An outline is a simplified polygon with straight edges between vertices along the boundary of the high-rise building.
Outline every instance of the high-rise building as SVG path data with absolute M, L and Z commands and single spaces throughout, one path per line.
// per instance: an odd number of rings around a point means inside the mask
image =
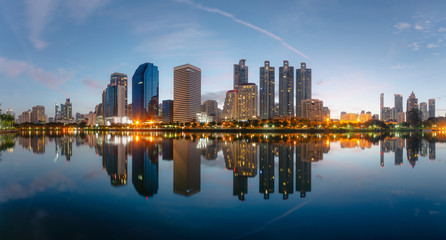
M 398 124 L 405 122 L 405 113 L 403 112 L 399 112 L 397 116 L 397 123 L 400 123 Z
M 159 74 L 158 67 L 151 63 L 147 62 L 139 66 L 135 72 L 132 78 L 132 118 L 136 120 L 144 120 L 153 119 L 158 116 L 159 92 Z
M 70 98 L 67 98 L 65 104 L 61 104 L 60 106 L 60 110 L 61 120 L 69 121 L 73 119 L 72 112 L 72 103 L 70 102 Z
M 125 86 L 116 84 L 109 84 L 107 88 L 106 89 L 105 100 L 104 105 L 105 103 L 105 113 L 104 111 L 105 118 L 108 118 L 117 117 L 121 118 L 126 116 L 125 112 L 126 110 L 125 105 Z
M 311 69 L 307 69 L 306 67 L 306 63 L 301 63 L 301 67 L 300 69 L 296 69 L 296 116 L 299 117 L 303 117 L 302 114 L 302 100 L 311 99 L 312 97 L 312 76 Z
M 306 100 L 302 100 L 301 104 L 302 108 L 302 111 L 301 116 L 304 118 L 321 122 L 323 121 L 323 101 L 316 99 L 308 99 Z
M 435 99 L 430 99 L 428 100 L 429 104 L 429 110 L 428 114 L 429 112 L 428 117 L 430 118 L 434 118 L 435 116 Z
M 32 107 L 31 116 L 31 122 L 35 124 L 38 123 L 44 123 L 46 122 L 45 115 L 45 107 L 41 105 L 37 105 L 37 106 Z
M 236 119 L 237 115 L 236 113 L 237 109 L 237 94 L 236 90 L 229 90 L 231 91 L 227 91 L 223 108 L 222 118 L 226 120 L 232 119 Z
M 201 103 L 201 69 L 190 64 L 185 64 L 174 68 L 174 114 L 173 121 L 182 123 L 191 121 L 196 120 L 196 114 L 200 113 Z
M 270 61 L 264 61 L 264 67 L 260 67 L 260 91 L 259 95 L 260 99 L 260 117 L 263 119 L 267 119 L 274 118 L 275 96 L 275 68 L 270 66 Z
M 234 77 L 233 75 L 234 83 L 234 89 L 237 90 L 240 85 L 246 83 L 248 83 L 248 66 L 245 65 L 246 60 L 245 59 L 241 59 L 239 62 L 239 64 L 234 64 Z
M 395 100 L 393 101 L 395 101 L 394 105 L 395 111 L 396 113 L 394 114 L 398 115 L 399 112 L 403 112 L 403 95 L 401 94 L 395 94 L 394 96 Z
M 162 121 L 166 123 L 169 123 L 173 121 L 173 100 L 163 100 L 162 105 L 163 109 L 162 110 L 163 114 L 162 117 Z
M 408 116 L 410 111 L 413 110 L 418 110 L 418 100 L 415 95 L 413 91 L 412 92 L 407 100 L 406 113 L 406 120 L 408 120 Z
M 285 60 L 282 67 L 279 67 L 279 116 L 289 118 L 294 116 L 294 67 L 289 66 L 289 61 Z
M 237 119 L 242 120 L 253 119 L 257 118 L 258 114 L 257 112 L 258 94 L 257 96 L 258 90 L 257 85 L 253 83 L 245 83 L 240 86 L 239 86 L 237 94 L 237 108 L 236 112 L 237 116 Z
M 208 115 L 206 116 L 212 117 L 214 121 L 219 121 L 219 119 L 217 119 L 218 105 L 218 104 L 216 100 L 207 100 L 203 103 L 203 107 L 202 112 L 206 113 Z
M 382 118 L 381 116 L 381 121 L 390 121 L 392 119 L 392 115 L 391 108 L 389 107 L 383 107 L 381 110 Z
M 384 93 L 381 93 L 380 96 L 380 118 L 383 122 L 384 121 L 383 117 L 384 103 Z
M 113 85 L 119 85 L 124 86 L 125 90 L 125 115 L 123 116 L 129 116 L 128 105 L 128 77 L 126 74 L 120 73 L 114 72 L 116 73 L 112 73 L 110 77 L 110 84 Z
M 425 102 L 421 102 L 419 105 L 420 113 L 421 111 L 422 119 L 423 121 L 428 119 L 429 115 L 429 113 L 427 109 L 428 109 L 427 107 L 427 103 Z

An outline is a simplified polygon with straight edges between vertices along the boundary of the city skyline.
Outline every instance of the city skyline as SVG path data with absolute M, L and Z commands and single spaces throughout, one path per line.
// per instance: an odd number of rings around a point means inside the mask
M 252 69 L 249 76 L 250 82 L 260 85 L 257 69 L 266 60 L 278 68 L 285 59 L 295 68 L 303 61 L 313 70 L 313 97 L 324 101 L 330 109 L 333 117 L 338 118 L 341 111 L 360 112 L 363 108 L 379 114 L 378 96 L 382 91 L 387 97 L 400 92 L 405 100 L 413 90 L 421 100 L 436 99 L 437 116 L 444 116 L 446 105 L 441 99 L 445 96 L 441 88 L 425 86 L 441 86 L 443 77 L 446 73 L 442 68 L 446 22 L 439 16 L 445 3 L 439 1 L 428 4 L 414 2 L 406 4 L 403 11 L 395 11 L 401 7 L 398 3 L 379 3 L 375 4 L 357 3 L 345 5 L 345 3 L 299 2 L 289 1 L 289 8 L 285 9 L 275 6 L 265 8 L 267 1 L 258 1 L 255 6 L 244 2 L 239 6 L 215 2 L 185 1 L 154 1 L 150 9 L 145 2 L 136 2 L 131 6 L 125 6 L 113 1 L 99 1 L 89 4 L 65 4 L 50 0 L 37 6 L 20 1 L 6 3 L 0 12 L 3 18 L 0 22 L 4 43 L 0 51 L 0 80 L 3 87 L 0 91 L 0 101 L 5 112 L 11 107 L 17 115 L 29 109 L 34 105 L 46 106 L 48 116 L 54 116 L 54 98 L 58 103 L 69 97 L 73 103 L 73 112 L 88 113 L 101 101 L 100 94 L 108 82 L 111 73 L 118 72 L 131 76 L 138 65 L 149 60 L 160 67 L 160 101 L 173 98 L 173 67 L 189 62 L 202 69 L 202 101 L 216 99 L 221 109 L 226 91 L 233 88 L 233 65 L 241 59 L 246 59 L 246 65 Z M 257 18 L 258 12 L 270 11 L 268 17 Z M 12 15 L 18 9 L 26 9 L 21 16 Z M 336 16 L 326 13 L 333 8 L 338 9 Z M 256 14 L 241 10 L 249 7 L 255 9 Z M 392 98 L 386 98 L 385 106 L 392 106 Z M 377 12 L 383 17 L 378 23 L 374 17 Z M 313 24 L 319 28 L 306 30 L 305 26 Z M 167 13 L 178 13 L 166 18 L 159 18 Z M 123 14 L 117 16 L 114 10 L 119 7 Z M 260 51 L 260 46 L 267 47 L 268 52 Z M 341 94 L 344 89 L 350 89 L 349 94 Z M 127 96 L 131 100 L 131 85 Z M 276 87 L 276 104 L 279 95 Z M 422 76 L 418 69 L 424 69 Z

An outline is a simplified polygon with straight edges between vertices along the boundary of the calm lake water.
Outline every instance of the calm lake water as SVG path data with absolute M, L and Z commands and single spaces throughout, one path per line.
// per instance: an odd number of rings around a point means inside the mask
M 377 239 L 446 239 L 446 134 L 436 133 L 414 134 L 332 134 L 328 135 L 294 134 L 150 133 L 130 133 L 124 132 L 75 134 L 23 132 L 17 135 L 0 135 L 0 239 L 268 239 Z

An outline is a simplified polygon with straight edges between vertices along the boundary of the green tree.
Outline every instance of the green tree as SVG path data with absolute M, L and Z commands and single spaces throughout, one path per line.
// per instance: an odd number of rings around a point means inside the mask
M 420 110 L 416 109 L 412 109 L 407 112 L 407 120 L 406 118 L 407 123 L 409 123 L 411 127 L 418 127 L 421 125 L 422 121 L 422 114 Z

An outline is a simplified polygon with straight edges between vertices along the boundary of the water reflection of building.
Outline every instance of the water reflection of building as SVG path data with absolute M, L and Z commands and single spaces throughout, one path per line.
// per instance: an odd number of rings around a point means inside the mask
M 162 141 L 162 155 L 164 160 L 173 160 L 173 139 L 169 138 L 163 138 Z
M 243 140 L 229 143 L 230 144 L 226 143 L 223 147 L 223 151 L 225 160 L 226 168 L 233 169 L 233 195 L 238 196 L 239 200 L 243 201 L 245 200 L 245 196 L 248 192 L 247 186 L 247 181 L 248 177 L 255 177 L 257 173 L 257 147 L 255 143 L 248 142 Z
M 311 142 L 300 144 L 301 152 L 302 159 L 305 161 L 313 161 L 311 162 L 323 160 L 323 153 L 328 153 L 330 147 L 329 143 L 325 142 L 326 141 L 318 140 L 320 141 Z
M 413 168 L 415 166 L 416 162 L 417 161 L 418 161 L 419 152 L 421 143 L 420 144 L 421 140 L 419 137 L 420 136 L 413 134 L 415 135 L 412 135 L 408 138 L 406 139 L 407 153 L 407 159 Z
M 185 196 L 190 196 L 201 191 L 201 164 L 200 157 L 201 159 L 200 151 L 197 147 L 195 142 L 188 140 L 181 139 L 179 140 L 174 140 L 173 143 L 174 176 L 174 193 L 179 194 Z
M 73 138 L 69 137 L 63 137 L 59 138 L 56 138 L 55 141 L 56 154 L 56 158 L 60 155 L 64 156 L 66 157 L 66 161 L 70 161 L 73 154 L 72 152 Z
M 137 192 L 141 195 L 146 197 L 150 197 L 157 193 L 159 184 L 159 179 L 158 172 L 159 174 L 158 163 L 158 144 L 142 140 L 142 141 L 133 142 L 132 147 L 132 182 Z
M 420 148 L 420 155 L 424 157 L 426 157 L 428 153 L 428 141 L 423 139 L 420 143 L 421 143 Z
M 429 142 L 429 160 L 435 160 L 436 158 L 436 147 L 435 142 Z
M 294 150 L 294 146 L 290 145 L 281 144 L 280 146 L 279 144 L 279 192 L 283 194 L 283 199 L 288 199 L 288 195 L 293 193 L 293 189 L 294 169 L 293 164 L 294 166 L 293 158 Z
M 296 192 L 300 192 L 300 196 L 301 198 L 305 198 L 307 192 L 311 192 L 311 161 L 306 161 L 303 157 L 302 152 L 305 148 L 304 149 L 303 145 L 306 145 L 302 143 L 296 147 Z
M 202 154 L 204 159 L 209 160 L 213 160 L 217 159 L 217 155 L 219 150 L 219 145 L 217 142 L 217 141 L 212 140 L 208 140 L 203 148 L 202 147 L 201 154 Z
M 23 146 L 24 149 L 27 149 L 33 152 L 34 153 L 45 153 L 45 144 L 46 138 L 43 134 L 43 136 L 26 136 L 28 137 L 23 136 L 18 139 L 19 144 Z
M 127 155 L 126 146 L 122 143 L 115 144 L 111 143 L 106 143 L 104 146 L 104 152 L 102 156 L 103 160 L 103 166 L 106 171 L 110 177 L 111 185 L 116 186 L 121 186 L 127 184 Z
M 269 194 L 274 192 L 274 157 L 275 153 L 274 152 L 274 148 L 271 144 L 265 143 L 261 143 L 259 146 L 259 193 L 264 194 L 264 199 L 269 199 Z

